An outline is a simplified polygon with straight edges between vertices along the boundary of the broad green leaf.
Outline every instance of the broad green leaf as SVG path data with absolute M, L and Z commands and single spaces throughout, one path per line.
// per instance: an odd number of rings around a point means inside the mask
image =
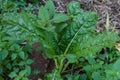
M 21 61 L 17 64 L 20 66 L 24 66 L 26 63 L 23 61 Z
M 7 42 L 1 42 L 0 46 L 1 50 L 0 51 L 1 51 L 3 47 L 4 49 L 4 46 L 8 45 Z
M 11 70 L 12 68 L 12 64 L 7 62 L 5 64 L 7 69 Z
M 63 31 L 63 28 L 64 30 L 67 26 L 67 24 L 65 23 L 61 23 L 56 25 L 57 27 L 56 28 L 56 32 L 59 33 Z
M 54 16 L 55 12 L 55 7 L 52 0 L 49 0 L 47 1 L 45 6 L 48 11 L 49 14 L 51 18 Z
M 44 7 L 43 6 L 39 8 L 39 13 L 38 17 L 42 20 L 45 22 L 43 23 L 47 23 L 47 19 L 48 21 L 50 18 L 50 16 L 48 10 Z
M 25 70 L 23 70 L 19 72 L 19 75 L 22 77 L 26 75 L 27 71 Z
M 29 76 L 31 73 L 31 67 L 30 66 L 26 66 L 25 69 L 27 73 L 24 75 Z
M 80 80 L 87 80 L 87 75 L 85 74 L 81 74 L 80 76 Z
M 84 47 L 84 46 L 86 47 L 89 43 L 87 44 L 85 41 L 86 45 L 82 45 L 80 44 L 84 44 L 84 40 L 87 40 L 88 42 L 89 36 L 92 40 L 91 32 L 95 29 L 95 25 L 97 20 L 97 17 L 95 13 L 91 12 L 80 12 L 83 14 L 79 15 L 81 14 L 77 15 L 75 15 L 69 25 L 61 38 L 61 39 L 58 45 L 59 45 L 61 51 L 62 51 L 66 54 L 67 52 L 71 50 L 75 50 L 78 46 L 77 45 L 81 46 L 79 47 Z M 75 55 L 77 52 L 74 52 Z M 83 39 L 83 43 L 82 41 Z M 80 53 L 80 50 L 79 51 Z
M 92 75 L 93 80 L 101 80 L 101 76 L 99 72 L 93 72 Z
M 20 80 L 20 77 L 18 75 L 17 78 L 16 76 L 14 80 Z
M 81 12 L 80 9 L 81 11 L 79 2 L 76 2 L 74 1 L 70 3 L 67 5 L 67 10 L 68 14 L 72 15 L 76 14 L 75 15 Z
M 43 54 L 47 57 L 52 58 L 55 56 L 55 48 L 57 44 L 56 43 L 54 33 L 49 32 L 45 32 L 44 35 L 44 40 L 41 40 L 42 45 L 45 50 L 44 53 L 46 54 Z
M 20 58 L 24 60 L 25 58 L 25 53 L 23 52 L 19 52 L 18 54 Z
M 80 75 L 77 71 L 74 75 L 74 80 L 79 80 L 80 76 Z
M 24 40 L 29 39 L 30 41 L 34 39 L 35 40 L 39 38 L 36 37 L 35 39 L 36 34 L 37 35 L 36 31 L 38 30 L 34 29 L 37 27 L 33 27 L 35 23 L 35 20 L 33 20 L 37 18 L 31 14 L 27 15 L 29 14 L 24 12 L 18 13 L 14 13 L 14 11 L 11 15 L 11 13 L 7 13 L 4 15 L 2 20 L 1 21 L 2 25 L 6 26 L 4 29 L 4 31 L 6 35 L 3 36 L 6 36 L 7 34 L 8 38 L 6 39 L 13 40 L 19 40 L 23 39 Z M 34 38 L 33 37 L 34 35 Z
M 66 57 L 70 63 L 74 63 L 78 60 L 77 59 L 76 55 L 72 54 L 67 54 Z
M 14 71 L 12 72 L 8 75 L 10 78 L 13 78 L 17 76 L 17 75 Z
M 13 50 L 13 51 L 21 48 L 20 47 L 18 44 L 12 44 L 10 48 L 9 49 L 9 50 Z
M 95 62 L 94 58 L 88 58 L 89 65 L 90 64 L 95 64 Z
M 8 55 L 8 51 L 7 50 L 3 50 L 1 51 L 0 52 L 0 61 L 2 60 L 6 60 L 5 59 Z
M 114 69 L 120 71 L 120 59 L 118 59 L 114 64 Z
M 117 72 L 117 76 L 119 80 L 120 78 L 120 72 Z
M 68 74 L 64 76 L 68 79 L 66 80 L 73 80 L 72 76 L 69 74 Z
M 55 30 L 55 26 L 49 25 L 46 29 L 46 31 L 51 32 Z
M 32 53 L 32 46 L 30 44 L 26 44 L 22 49 L 24 52 L 28 53 Z
M 33 60 L 29 59 L 25 62 L 28 64 L 32 64 L 33 62 Z
M 22 78 L 22 80 L 30 80 L 27 78 Z
M 60 39 L 58 44 L 59 48 L 59 52 L 60 51 L 66 55 L 70 53 L 77 55 L 77 59 L 78 58 L 82 56 L 86 58 L 91 57 L 95 57 L 97 52 L 100 52 L 101 51 L 103 47 L 108 47 L 110 48 L 115 45 L 113 44 L 120 39 L 119 38 L 118 35 L 114 32 L 108 32 L 104 31 L 104 32 L 100 34 L 94 31 L 95 29 L 95 28 L 97 21 L 97 17 L 96 13 L 92 12 L 85 12 L 81 10 L 79 10 L 79 13 L 72 15 L 71 13 L 72 17 L 72 18 L 67 27 L 63 32 L 61 32 L 62 35 Z M 71 7 L 69 8 L 72 8 L 74 11 L 75 6 Z
M 13 53 L 12 55 L 11 53 L 11 60 L 15 60 L 17 57 L 17 53 Z
M 55 15 L 52 20 L 54 23 L 59 23 L 67 21 L 69 18 L 66 14 L 61 14 L 63 13 L 59 14 L 55 14 Z
M 83 71 L 84 69 L 87 73 L 88 70 L 88 72 L 92 70 L 90 69 L 92 69 L 90 65 L 87 65 L 83 67 Z

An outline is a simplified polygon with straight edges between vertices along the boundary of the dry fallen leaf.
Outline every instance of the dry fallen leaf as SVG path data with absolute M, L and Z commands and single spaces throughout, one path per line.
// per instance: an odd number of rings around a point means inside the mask
M 120 51 L 120 42 L 116 42 L 118 43 L 115 43 L 115 46 L 118 51 Z

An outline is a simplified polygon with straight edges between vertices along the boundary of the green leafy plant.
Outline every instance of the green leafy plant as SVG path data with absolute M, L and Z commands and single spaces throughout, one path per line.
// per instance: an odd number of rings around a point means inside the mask
M 28 53 L 24 52 L 23 49 L 25 47 L 21 47 L 18 43 L 20 41 L 16 42 L 18 41 L 4 40 L 4 39 L 8 37 L 4 35 L 1 35 L 0 44 L 1 42 L 0 47 L 0 73 L 1 77 L 5 77 L 9 76 L 10 78 L 14 78 L 16 80 L 24 79 L 27 80 L 27 75 L 28 77 L 31 72 L 30 64 L 33 62 L 31 59 L 28 59 Z
M 2 4 L 1 7 L 2 5 L 1 9 L 0 20 L 1 18 L 0 27 L 0 80 L 3 80 L 7 78 L 9 79 L 10 78 L 16 80 L 24 79 L 22 80 L 28 80 L 28 78 L 27 78 L 31 72 L 30 64 L 33 62 L 31 59 L 28 59 L 28 54 L 31 53 L 32 49 L 31 45 L 28 43 L 25 45 L 24 46 L 20 44 L 24 42 L 24 40 L 20 39 L 19 40 L 14 38 L 15 39 L 10 39 L 13 38 L 3 29 L 6 28 L 6 24 L 7 26 L 6 22 L 4 25 L 2 24 L 3 16 L 4 15 L 7 13 L 8 14 L 12 13 L 10 12 L 15 12 L 17 8 L 14 3 L 10 2 L 5 0 L 4 2 L 3 0 L 3 4 L 2 1 L 0 4 Z
M 119 79 L 118 75 L 119 71 L 117 74 L 117 76 L 115 76 L 115 79 L 112 78 L 114 77 L 108 77 L 115 74 L 113 73 L 117 70 L 118 70 L 119 58 L 119 54 L 114 47 L 115 42 L 120 40 L 120 39 L 117 33 L 113 31 L 109 32 L 108 29 L 100 33 L 94 32 L 97 21 L 97 14 L 94 12 L 86 12 L 81 9 L 79 3 L 74 1 L 68 4 L 67 9 L 67 14 L 61 13 L 56 13 L 55 11 L 55 7 L 52 1 L 48 0 L 45 6 L 41 6 L 39 9 L 38 16 L 34 15 L 35 14 L 25 12 L 24 10 L 19 13 L 15 12 L 9 13 L 4 13 L 1 18 L 1 24 L 2 26 L 0 27 L 1 31 L 0 35 L 5 35 L 6 37 L 1 36 L 5 41 L 7 40 L 11 41 L 16 40 L 29 40 L 31 44 L 32 43 L 38 40 L 41 44 L 41 49 L 43 52 L 45 57 L 53 59 L 55 63 L 55 68 L 52 72 L 45 75 L 45 80 L 63 80 L 63 78 L 62 74 L 68 70 L 69 70 L 70 65 L 72 65 L 72 70 L 75 70 L 76 68 L 82 70 L 77 73 L 73 74 L 74 75 L 66 74 L 65 77 L 69 80 L 73 80 L 71 79 L 78 80 L 76 79 L 85 80 L 98 80 L 98 76 L 100 80 L 117 80 L 118 79 Z M 7 54 L 2 56 L 4 58 L 8 57 L 7 56 L 9 51 L 7 51 L 2 48 L 1 51 L 1 55 L 2 53 Z M 28 58 L 23 57 L 24 53 L 19 46 L 20 52 L 20 58 L 23 60 Z M 9 74 L 9 77 L 14 78 L 12 77 L 16 77 L 15 71 Z M 25 75 L 26 70 L 25 70 L 21 71 L 17 77 L 21 76 L 21 73 L 23 73 L 22 76 Z M 113 58 L 113 54 L 116 54 L 117 58 Z M 100 53 L 103 49 L 104 53 L 102 54 Z M 109 67 L 113 66 L 114 68 L 112 69 Z M 27 69 L 31 70 L 28 67 L 24 69 Z M 31 60 L 27 61 L 29 62 L 30 61 L 31 63 Z M 109 64 L 109 60 L 111 60 L 110 62 Z M 81 73 L 79 72 L 84 71 Z M 15 51 L 17 51 L 16 48 Z M 14 54 L 13 57 L 14 59 Z

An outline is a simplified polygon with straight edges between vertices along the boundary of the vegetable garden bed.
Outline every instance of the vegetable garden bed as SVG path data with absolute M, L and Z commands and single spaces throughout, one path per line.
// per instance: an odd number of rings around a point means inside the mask
M 63 10 L 59 10 L 59 8 L 55 7 L 54 3 L 57 2 L 58 5 L 60 1 L 54 0 L 43 1 L 35 0 L 16 1 L 8 0 L 2 0 L 0 4 L 1 6 L 0 11 L 0 20 L 1 18 L 0 27 L 0 80 L 119 80 L 120 78 L 120 54 L 119 43 L 120 39 L 118 31 L 119 24 L 117 22 L 115 27 L 111 27 L 111 25 L 115 25 L 115 23 L 111 21 L 111 14 L 106 11 L 104 17 L 100 17 L 101 14 L 97 12 L 93 12 L 96 7 L 91 7 L 92 1 L 87 1 L 82 3 L 81 2 L 81 7 L 79 2 L 73 1 L 63 1 L 64 5 L 63 6 Z M 102 31 L 97 28 L 101 25 L 100 23 L 101 19 L 105 19 L 102 23 L 104 29 Z M 86 4 L 90 3 L 89 7 L 84 7 Z M 85 11 L 88 9 L 93 9 L 93 11 Z M 102 0 L 102 4 L 106 4 Z M 93 1 L 99 3 L 99 1 Z M 65 6 L 66 2 L 68 4 Z M 119 0 L 118 3 L 119 6 Z M 97 24 L 98 21 L 98 26 Z

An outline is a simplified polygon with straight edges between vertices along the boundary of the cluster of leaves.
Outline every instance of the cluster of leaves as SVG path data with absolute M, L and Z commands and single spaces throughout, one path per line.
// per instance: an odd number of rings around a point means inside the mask
M 6 0 L 2 0 L 1 2 L 0 0 L 0 14 L 1 12 L 0 17 L 1 20 L 0 25 L 0 80 L 3 80 L 8 78 L 8 79 L 10 78 L 16 80 L 28 80 L 27 76 L 28 77 L 30 75 L 31 71 L 30 64 L 34 61 L 30 59 L 29 60 L 28 55 L 32 52 L 32 48 L 30 44 L 28 42 L 27 44 L 23 46 L 23 44 L 20 44 L 24 42 L 24 40 L 22 39 L 18 39 L 11 37 L 13 35 L 9 35 L 7 31 L 6 33 L 7 29 L 9 28 L 7 27 L 11 25 L 7 25 L 5 21 L 4 23 L 3 16 L 4 15 L 9 14 L 16 13 L 19 8 L 18 3 L 17 4 L 14 2 Z M 25 8 L 28 10 L 30 9 Z
M 31 48 L 29 44 L 28 44 L 24 46 L 20 46 L 20 43 L 24 41 L 20 40 L 9 40 L 10 36 L 6 34 L 7 33 L 2 30 L 3 29 L 1 25 L 0 34 L 0 80 L 4 80 L 3 78 L 4 76 L 4 78 L 9 76 L 11 78 L 15 78 L 15 80 L 21 80 L 19 79 L 28 80 L 27 77 L 28 76 L 30 75 L 31 71 L 30 65 L 33 61 L 30 59 L 28 59 L 28 52 L 31 52 Z
M 116 32 L 108 32 L 108 30 L 105 31 L 101 33 L 98 33 L 93 30 L 95 30 L 95 26 L 97 21 L 97 17 L 95 13 L 93 12 L 85 12 L 81 9 L 80 8 L 79 3 L 75 2 L 71 3 L 70 3 L 67 8 L 68 14 L 70 17 L 69 21 L 68 22 L 68 26 L 61 32 L 62 36 L 59 39 L 56 46 L 55 47 L 54 52 L 58 54 L 57 55 L 53 55 L 56 62 L 56 68 L 58 68 L 58 71 L 53 71 L 53 75 L 51 74 L 50 73 L 48 77 L 50 80 L 50 76 L 56 80 L 60 79 L 62 80 L 58 74 L 64 72 L 70 63 L 71 65 L 72 63 L 72 70 L 76 69 L 76 67 L 81 69 L 80 70 L 79 72 L 84 73 L 84 74 L 79 75 L 79 77 L 76 76 L 74 79 L 74 76 L 70 78 L 70 76 L 66 77 L 69 79 L 67 80 L 87 80 L 91 79 L 98 80 L 98 79 L 103 80 L 118 80 L 119 78 L 119 70 L 116 75 L 116 68 L 114 67 L 119 67 L 118 63 L 119 61 L 119 52 L 116 52 L 115 48 L 113 51 L 103 53 L 99 55 L 96 53 L 101 53 L 99 52 L 103 49 L 107 50 L 105 49 L 109 48 L 107 49 L 113 49 L 115 42 L 119 40 L 120 39 Z M 78 61 L 82 59 L 83 59 L 82 61 Z M 67 59 L 67 62 L 64 61 Z M 46 54 L 51 54 L 49 53 L 48 53 Z M 111 60 L 110 61 L 110 62 L 107 61 Z M 102 57 L 103 59 L 100 58 Z M 116 58 L 115 56 L 116 54 Z M 112 75 L 114 76 L 111 76 Z M 54 76 L 56 77 L 53 77 Z
M 3 14 L 3 13 L 16 11 L 19 12 L 23 10 L 27 12 L 32 12 L 30 11 L 38 8 L 38 5 L 39 7 L 41 2 L 42 4 L 41 0 L 1 0 L 0 3 L 0 13 Z
M 21 48 L 16 41 L 21 40 L 28 40 L 32 43 L 38 40 L 41 44 L 41 48 L 44 53 L 45 57 L 53 59 L 55 63 L 55 68 L 52 73 L 50 73 L 46 74 L 45 79 L 46 80 L 63 80 L 63 78 L 67 78 L 69 80 L 99 80 L 97 79 L 104 80 L 116 80 L 120 79 L 119 74 L 120 74 L 119 65 L 120 61 L 119 57 L 119 53 L 114 47 L 115 42 L 119 40 L 120 39 L 117 33 L 112 31 L 111 33 L 107 30 L 101 33 L 94 32 L 97 21 L 97 16 L 95 12 L 85 12 L 80 8 L 80 4 L 77 2 L 72 2 L 68 4 L 67 9 L 67 14 L 61 13 L 56 13 L 55 11 L 55 7 L 52 1 L 48 0 L 45 6 L 40 7 L 39 10 L 38 15 L 35 15 L 31 13 L 24 11 L 24 10 L 19 13 L 15 12 L 2 14 L 0 28 L 1 30 L 0 36 L 1 42 L 2 44 L 7 41 L 7 44 L 8 48 L 4 47 L 7 45 L 2 45 L 0 50 L 1 50 L 0 56 L 3 57 L 3 60 L 7 61 L 14 61 L 16 62 L 22 60 L 22 64 L 25 61 L 26 65 L 30 62 L 31 64 L 31 60 L 26 60 L 28 58 L 24 55 L 26 55 L 23 51 L 23 47 Z M 22 75 L 20 73 L 25 73 L 26 76 L 26 69 L 30 70 L 28 66 L 26 67 L 25 65 L 25 69 L 21 72 L 18 71 L 20 70 L 14 70 L 9 76 L 12 78 L 16 76 L 15 71 L 21 75 L 16 77 L 19 77 Z M 62 77 L 62 73 L 69 71 L 73 71 L 76 69 L 80 69 L 74 74 L 67 74 Z M 1 62 L 2 66 L 5 63 Z M 13 46 L 12 51 L 11 50 L 11 46 Z M 1 55 L 1 54 L 7 54 L 2 56 Z M 102 54 L 100 52 L 103 50 Z M 13 60 L 14 58 L 15 57 L 16 60 Z M 20 58 L 16 58 L 17 56 Z M 17 55 L 14 54 L 17 53 Z M 8 55 L 9 52 L 9 57 Z
M 23 40 L 17 40 L 13 38 L 13 39 L 11 39 L 12 37 L 6 32 L 4 28 L 8 27 L 7 26 L 5 23 L 3 26 L 2 22 L 3 18 L 1 17 L 7 13 L 10 14 L 11 8 L 8 9 L 3 7 L 4 10 L 3 9 L 0 15 L 1 20 L 0 27 L 0 80 L 5 80 L 3 79 L 7 77 L 14 78 L 16 80 L 21 80 L 19 79 L 28 80 L 27 76 L 29 76 L 31 72 L 30 64 L 33 62 L 31 59 L 28 59 L 28 53 L 31 53 L 31 46 L 28 44 L 27 44 L 24 46 L 19 45 L 23 42 L 25 41 Z M 8 11 L 9 12 L 4 13 L 4 11 Z

